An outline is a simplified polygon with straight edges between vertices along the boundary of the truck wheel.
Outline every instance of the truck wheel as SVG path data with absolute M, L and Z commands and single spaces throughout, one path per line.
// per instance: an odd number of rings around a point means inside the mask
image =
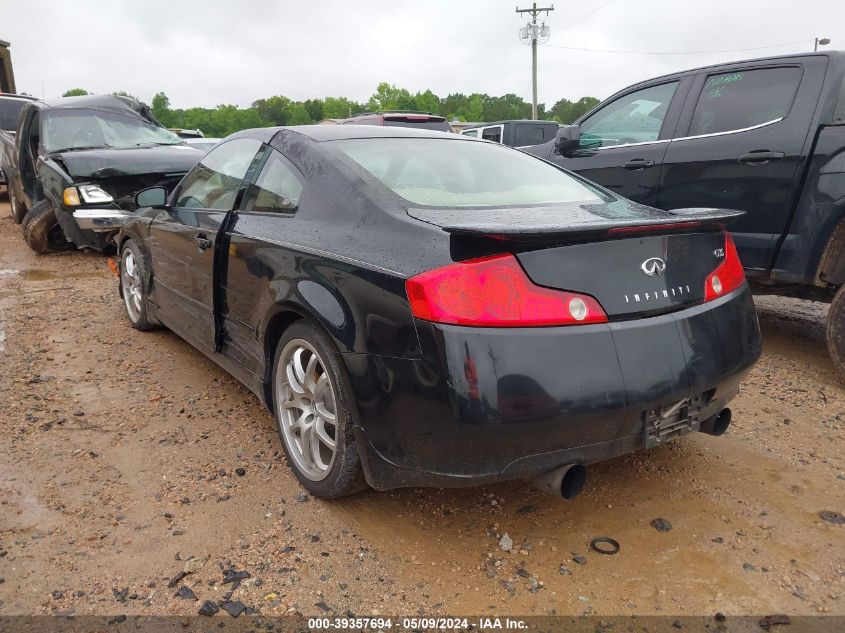
M 40 254 L 69 250 L 74 247 L 65 238 L 62 230 L 57 221 L 52 204 L 49 200 L 43 200 L 32 207 L 25 215 L 22 227 L 25 241 L 35 253 Z
M 10 201 L 11 213 L 12 217 L 16 224 L 21 224 L 26 213 L 26 209 L 16 198 L 11 189 L 7 186 L 7 190 Z
M 366 487 L 359 455 L 352 428 L 353 414 L 352 394 L 339 355 L 326 335 L 304 322 L 296 322 L 286 329 L 276 349 L 273 373 L 273 405 L 279 431 L 289 464 L 300 483 L 315 496 L 330 499 L 352 494 Z
M 845 286 L 841 286 L 837 291 L 830 305 L 827 319 L 826 330 L 826 339 L 830 355 L 836 369 L 840 376 L 845 379 Z

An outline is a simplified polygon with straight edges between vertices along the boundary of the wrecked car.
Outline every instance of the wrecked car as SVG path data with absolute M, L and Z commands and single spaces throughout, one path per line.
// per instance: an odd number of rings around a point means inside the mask
M 10 196 L 17 221 L 22 223 L 25 240 L 36 253 L 43 253 L 76 247 L 104 251 L 113 247 L 113 237 L 121 222 L 135 210 L 134 193 L 149 186 L 172 188 L 203 155 L 201 151 L 187 146 L 175 135 L 164 128 L 150 115 L 148 107 L 130 98 L 113 96 L 84 96 L 26 103 L 20 113 L 14 149 L 4 162 Z
M 201 160 L 170 194 L 160 186 L 137 193 L 138 213 L 124 224 L 119 235 L 119 289 L 130 325 L 141 331 L 164 325 L 241 380 L 275 415 L 288 462 L 303 486 L 315 495 L 333 499 L 369 485 L 380 490 L 408 486 L 458 486 L 521 478 L 568 499 L 584 486 L 587 464 L 663 443 L 697 430 L 719 436 L 731 422 L 730 402 L 761 353 L 760 333 L 751 296 L 733 241 L 723 226 L 743 213 L 718 209 L 658 210 L 632 202 L 538 158 L 512 148 L 453 134 L 397 127 L 316 125 L 248 130 L 227 137 Z

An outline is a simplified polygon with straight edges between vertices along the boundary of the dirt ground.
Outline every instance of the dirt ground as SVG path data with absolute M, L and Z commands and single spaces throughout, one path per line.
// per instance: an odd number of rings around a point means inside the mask
M 195 614 L 204 600 L 239 600 L 265 614 L 630 614 L 845 614 L 845 526 L 822 520 L 820 511 L 845 512 L 845 393 L 827 356 L 823 339 L 826 305 L 765 297 L 757 301 L 765 343 L 764 356 L 733 405 L 734 424 L 723 438 L 696 434 L 662 447 L 591 467 L 585 493 L 565 503 L 519 482 L 459 490 L 410 489 L 384 493 L 369 491 L 344 501 L 324 502 L 306 496 L 285 464 L 273 418 L 244 387 L 168 331 L 141 333 L 128 327 L 105 257 L 77 252 L 38 257 L 28 250 L 2 199 L 0 213 L 0 614 Z M 611 536 L 622 545 L 616 556 L 596 555 L 587 545 L 595 536 Z M 249 572 L 249 578 L 224 584 L 224 570 Z M 511 553 L 500 550 L 498 540 L 506 532 L 515 544 Z M 671 523 L 670 531 L 657 531 L 651 522 L 659 517 Z

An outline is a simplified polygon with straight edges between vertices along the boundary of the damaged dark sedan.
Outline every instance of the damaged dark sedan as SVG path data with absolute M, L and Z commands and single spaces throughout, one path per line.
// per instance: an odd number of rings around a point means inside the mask
M 760 334 L 752 300 L 734 244 L 724 225 L 742 213 L 715 209 L 658 210 L 638 205 L 542 160 L 507 147 L 455 135 L 392 127 L 352 126 L 307 126 L 250 130 L 232 135 L 211 150 L 170 195 L 161 187 L 138 193 L 139 211 L 119 233 L 120 291 L 130 323 L 139 330 L 164 325 L 221 365 L 261 398 L 275 415 L 288 462 L 303 486 L 316 495 L 332 499 L 369 486 L 381 490 L 405 486 L 458 486 L 524 477 L 560 497 L 574 497 L 584 484 L 587 464 L 663 443 L 694 431 L 720 435 L 731 422 L 730 402 L 761 352 Z
M 45 253 L 74 247 L 106 250 L 113 247 L 113 238 L 122 221 L 135 210 L 134 193 L 149 186 L 163 186 L 170 190 L 202 156 L 203 152 L 185 145 L 176 135 L 162 127 L 151 115 L 147 106 L 131 98 L 112 96 L 87 96 L 66 98 L 46 102 L 34 101 L 25 104 L 20 114 L 14 146 L 5 150 L 3 163 L 14 217 L 23 227 L 24 237 L 35 252 Z

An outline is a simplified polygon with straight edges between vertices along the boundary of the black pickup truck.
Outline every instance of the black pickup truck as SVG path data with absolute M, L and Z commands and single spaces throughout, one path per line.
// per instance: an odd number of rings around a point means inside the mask
M 578 173 L 630 199 L 667 210 L 694 206 L 732 208 L 748 212 L 731 227 L 746 273 L 754 291 L 831 302 L 826 333 L 830 352 L 839 373 L 845 376 L 845 51 L 777 57 L 709 66 L 648 80 L 619 91 L 573 124 L 561 128 L 554 140 L 525 150 Z
M 7 187 L 15 220 L 23 225 L 24 238 L 35 252 L 44 253 L 76 247 L 103 251 L 113 249 L 112 238 L 124 220 L 135 211 L 134 193 L 149 186 L 173 187 L 203 156 L 203 152 L 184 144 L 181 139 L 161 126 L 151 115 L 148 106 L 130 98 L 107 95 L 72 97 L 48 101 L 27 101 L 20 110 L 13 142 L 0 143 L 3 170 L 8 178 Z

